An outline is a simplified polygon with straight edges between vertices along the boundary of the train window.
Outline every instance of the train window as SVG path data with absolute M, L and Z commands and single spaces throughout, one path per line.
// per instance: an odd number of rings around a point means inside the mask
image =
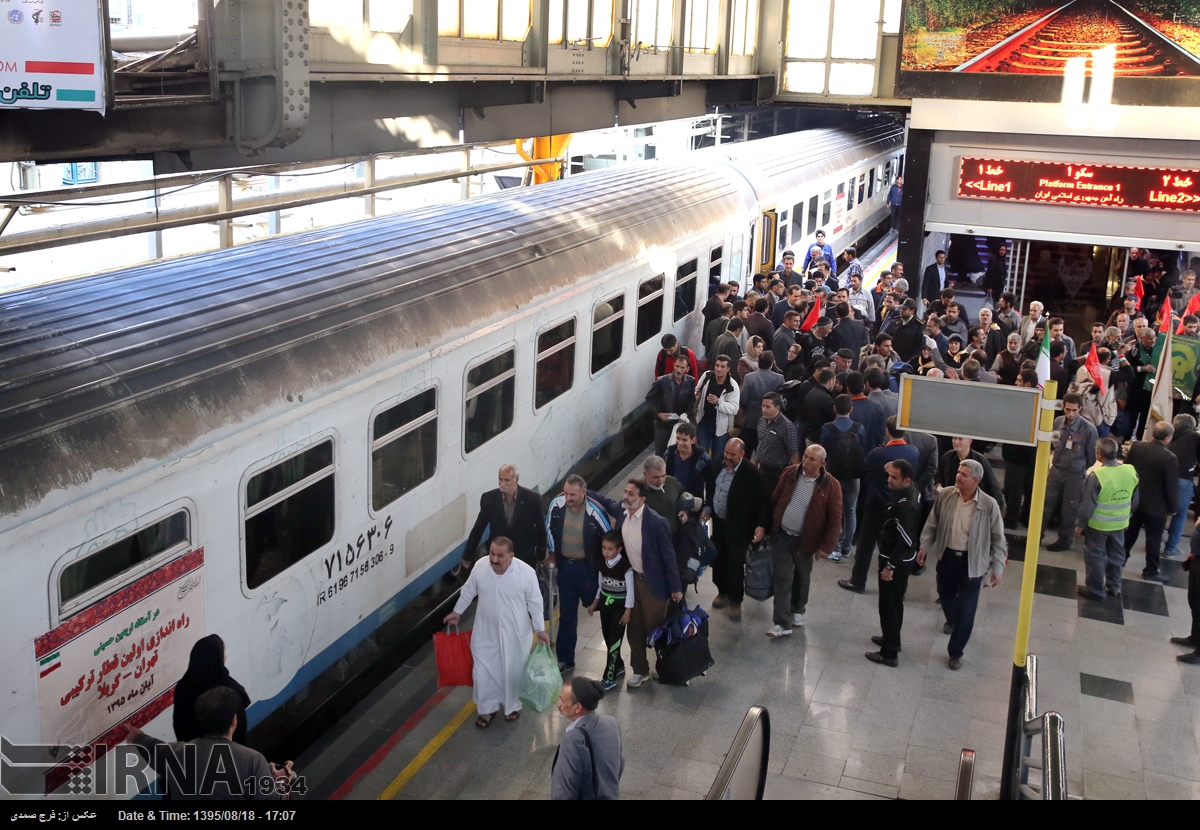
M 465 431 L 464 447 L 466 453 L 470 453 L 511 427 L 514 419 L 515 385 L 515 350 L 511 349 L 468 370 L 467 376 L 464 423 Z
M 863 202 L 865 197 L 865 174 L 860 174 L 858 177 L 858 193 L 857 200 L 860 205 Z
M 569 390 L 573 386 L 576 334 L 576 319 L 572 318 L 540 333 L 537 342 L 537 359 L 535 377 L 535 411 Z
M 375 415 L 372 429 L 372 506 L 377 512 L 433 476 L 437 466 L 437 389 L 430 388 Z
M 326 440 L 254 475 L 247 483 L 245 494 L 246 581 L 249 588 L 256 588 L 327 543 L 333 536 L 335 521 L 335 476 L 333 440 Z
M 698 267 L 698 259 L 692 259 L 678 267 L 675 286 L 675 301 L 673 317 L 673 321 L 677 322 L 695 310 L 696 302 L 697 283 L 696 279 Z
M 854 192 L 855 180 L 852 176 L 848 184 L 849 193 L 847 198 L 846 207 L 847 212 L 851 211 L 854 208 L 855 200 Z M 839 190 L 841 190 L 841 186 L 839 184 Z
M 822 215 L 821 224 L 826 226 L 830 222 L 832 203 L 832 190 L 828 190 L 823 194 Z
M 839 183 L 837 187 L 837 197 L 838 201 L 844 200 L 845 196 L 845 184 Z
M 635 343 L 640 344 L 652 338 L 661 331 L 662 327 L 664 303 L 664 278 L 662 274 L 642 282 L 639 287 L 636 334 Z
M 787 248 L 787 236 L 789 227 L 788 222 L 788 215 L 786 210 L 781 214 L 778 232 L 778 248 L 782 250 Z
M 868 190 L 867 194 L 869 198 L 873 197 L 875 188 L 876 172 L 874 168 L 869 171 L 868 182 Z
M 81 556 L 62 569 L 59 578 L 59 594 L 60 612 L 80 608 L 108 592 L 102 586 L 115 590 L 117 578 L 144 562 L 165 553 L 185 551 L 189 545 L 189 515 L 187 510 L 180 510 L 152 524 L 119 536 L 115 540 Z
M 718 282 L 722 275 L 723 246 L 717 246 L 710 251 L 710 281 L 715 278 Z
M 794 243 L 803 238 L 805 234 L 804 229 L 804 203 L 802 201 L 792 207 L 792 238 Z
M 624 295 L 618 294 L 600 303 L 595 307 L 593 315 L 591 372 L 594 374 L 618 359 L 621 355 L 623 342 Z
M 813 235 L 817 227 L 818 204 L 819 202 L 818 196 L 815 195 L 809 199 L 808 208 L 808 212 L 807 235 Z

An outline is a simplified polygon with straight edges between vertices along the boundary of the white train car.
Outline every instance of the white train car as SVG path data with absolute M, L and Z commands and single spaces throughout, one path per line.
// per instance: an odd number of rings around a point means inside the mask
M 546 491 L 630 427 L 640 412 L 663 331 L 697 343 L 709 278 L 745 280 L 756 264 L 749 232 L 788 210 L 795 194 L 825 187 L 894 161 L 903 150 L 901 129 L 876 119 L 855 130 L 818 130 L 697 154 L 694 161 L 589 174 L 550 185 L 311 232 L 0 296 L 0 557 L 3 561 L 0 732 L 11 743 L 47 745 L 46 767 L 16 768 L 10 794 L 40 796 L 65 786 L 71 746 L 115 744 L 129 722 L 169 738 L 172 692 L 197 638 L 215 631 L 226 641 L 228 667 L 251 694 L 251 727 L 290 700 L 457 563 L 482 490 L 492 488 L 501 463 L 519 464 L 523 484 Z

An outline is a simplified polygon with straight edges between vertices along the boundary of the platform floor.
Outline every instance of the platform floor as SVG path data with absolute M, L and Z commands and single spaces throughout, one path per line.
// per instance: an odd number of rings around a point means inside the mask
M 995 799 L 998 793 L 1016 613 L 1023 567 L 1020 543 L 999 587 L 982 591 L 975 630 L 960 671 L 950 671 L 932 569 L 910 581 L 899 669 L 867 663 L 871 635 L 879 634 L 875 584 L 863 595 L 848 594 L 835 583 L 849 574 L 851 563 L 817 562 L 805 628 L 777 642 L 763 636 L 770 625 L 770 604 L 747 600 L 740 624 L 714 611 L 709 640 L 717 664 L 685 689 L 651 684 L 611 692 L 600 709 L 619 718 L 623 728 L 626 765 L 621 787 L 622 798 L 700 798 L 707 792 L 749 705 L 762 704 L 771 712 L 772 746 L 767 798 L 877 798 L 950 799 L 961 748 L 977 751 L 974 799 Z M 1171 586 L 1141 582 L 1141 544 L 1127 567 L 1124 601 L 1088 602 L 1075 596 L 1083 575 L 1081 552 L 1041 552 L 1030 649 L 1040 657 L 1039 708 L 1064 715 L 1070 793 L 1089 799 L 1200 798 L 1200 668 L 1178 663 L 1167 637 L 1186 634 L 1191 621 L 1179 562 L 1166 563 Z M 548 798 L 551 760 L 566 723 L 556 712 L 526 712 L 515 724 L 496 719 L 486 731 L 475 728 L 469 688 L 437 690 L 432 650 L 427 646 L 298 761 L 318 798 Z M 598 619 L 582 614 L 577 672 L 598 678 L 606 657 Z M 716 590 L 706 576 L 698 595 L 708 609 Z

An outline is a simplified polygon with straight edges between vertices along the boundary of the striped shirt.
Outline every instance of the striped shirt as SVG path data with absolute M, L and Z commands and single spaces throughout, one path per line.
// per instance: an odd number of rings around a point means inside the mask
M 803 525 L 818 478 L 809 478 L 801 472 L 798 476 L 791 498 L 782 518 L 781 525 L 784 531 L 793 536 L 799 536 L 802 531 Z
M 586 510 L 582 508 L 578 511 L 572 511 L 568 506 L 563 515 L 562 548 L 561 554 L 567 559 L 585 559 L 585 552 L 583 534 L 586 515 Z

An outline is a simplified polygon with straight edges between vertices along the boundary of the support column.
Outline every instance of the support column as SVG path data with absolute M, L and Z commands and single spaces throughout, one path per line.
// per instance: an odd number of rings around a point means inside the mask
M 920 289 L 923 244 L 924 238 L 924 215 L 927 197 L 931 148 L 934 133 L 930 130 L 909 129 L 903 170 L 904 184 L 904 195 L 901 208 L 897 260 L 902 263 L 909 278 L 910 295 L 916 297 Z M 932 300 L 937 298 L 920 298 Z
M 227 174 L 218 179 L 218 211 L 223 212 L 231 211 L 233 207 L 232 187 L 233 181 L 232 174 Z M 231 219 L 223 219 L 218 221 L 219 248 L 229 248 L 233 246 L 233 227 Z
M 281 215 L 280 211 L 276 210 L 268 213 L 267 217 L 268 225 L 268 235 L 273 236 L 278 235 L 281 230 Z M 278 191 L 280 188 L 279 176 L 268 176 L 268 191 Z
M 364 160 L 364 184 L 367 189 L 374 187 L 376 183 L 376 159 L 373 155 Z M 370 217 L 376 217 L 376 197 L 374 193 L 369 193 L 363 197 L 364 199 L 364 208 L 365 216 Z

